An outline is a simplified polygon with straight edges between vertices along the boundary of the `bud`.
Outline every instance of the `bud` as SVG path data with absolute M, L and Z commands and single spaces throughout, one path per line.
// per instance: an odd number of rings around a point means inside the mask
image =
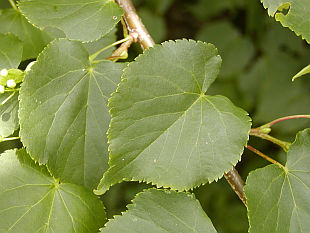
M 260 131 L 265 134 L 269 134 L 271 132 L 271 128 L 267 127 L 269 128 L 260 128 Z
M 5 90 L 5 87 L 2 85 L 0 85 L 0 94 L 3 94 Z
M 6 84 L 8 86 L 6 87 L 12 88 L 16 87 L 16 83 L 13 79 L 9 79 L 11 80 L 8 80 Z
M 6 77 L 8 74 L 8 70 L 6 69 L 2 69 L 0 72 L 0 74 L 1 76 Z

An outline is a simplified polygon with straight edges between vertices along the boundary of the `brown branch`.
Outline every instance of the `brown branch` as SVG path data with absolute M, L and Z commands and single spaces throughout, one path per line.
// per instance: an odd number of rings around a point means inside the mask
M 137 13 L 135 8 L 131 0 L 116 0 L 119 6 L 123 8 L 124 12 L 124 20 L 126 23 L 129 34 L 132 33 L 137 35 L 138 42 L 141 46 L 143 50 L 144 50 L 150 47 L 153 47 L 155 43 L 145 27 Z
M 240 176 L 238 172 L 234 167 L 233 170 L 230 171 L 224 174 L 224 176 L 227 181 L 230 185 L 233 190 L 238 196 L 242 202 L 246 205 L 246 198 L 244 192 L 243 193 L 244 182 Z
M 148 32 L 137 13 L 133 4 L 131 0 L 115 0 L 119 6 L 123 8 L 124 12 L 124 21 L 126 22 L 127 28 L 130 34 L 137 35 L 137 41 L 141 46 L 144 50 L 150 47 L 153 47 L 155 43 L 151 36 Z M 246 198 L 243 192 L 244 181 L 243 181 L 238 172 L 234 167 L 233 170 L 228 172 L 224 174 L 224 176 L 236 194 L 237 194 L 244 204 L 246 204 Z

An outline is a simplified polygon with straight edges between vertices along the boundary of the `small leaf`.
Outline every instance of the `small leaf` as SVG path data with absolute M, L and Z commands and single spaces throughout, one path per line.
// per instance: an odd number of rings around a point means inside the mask
M 296 78 L 297 78 L 310 73 L 310 65 L 309 65 L 305 67 L 295 75 L 292 79 L 293 82 Z
M 105 174 L 98 187 L 97 193 L 103 193 L 112 185 L 123 180 L 131 180 L 152 182 L 158 186 L 170 187 L 174 189 L 185 190 L 219 178 L 239 160 L 247 140 L 251 124 L 246 112 L 234 106 L 227 98 L 220 96 L 209 96 L 204 94 L 215 79 L 219 71 L 221 60 L 214 46 L 206 43 L 183 40 L 162 43 L 148 50 L 140 56 L 124 70 L 122 82 L 109 101 L 110 110 L 112 118 L 108 136 L 110 144 L 110 168 Z
M 23 48 L 21 42 L 15 35 L 11 34 L 1 34 L 0 32 L 0 70 L 4 68 L 9 69 L 18 67 L 21 61 Z
M 245 190 L 250 226 L 249 233 L 267 233 L 271 232 L 276 233 L 285 233 L 308 232 L 310 228 L 310 176 L 310 128 L 298 133 L 295 141 L 291 146 L 287 156 L 287 162 L 284 170 L 276 165 L 272 165 L 262 168 L 250 173 L 247 179 Z
M 285 0 L 287 1 L 279 0 L 261 0 L 265 8 L 268 8 L 268 14 L 275 17 L 276 20 L 281 22 L 284 27 L 288 27 L 298 35 L 301 35 L 303 39 L 310 43 L 310 20 L 308 16 L 310 12 L 310 6 L 308 0 Z M 283 12 L 287 10 L 289 12 Z
M 10 32 L 16 35 L 23 43 L 23 54 L 22 59 L 25 60 L 37 57 L 37 56 L 43 49 L 46 44 L 51 40 L 50 36 L 46 33 L 36 28 L 28 22 L 24 16 L 19 12 L 13 9 L 7 9 L 2 11 L 2 14 L 0 14 L 0 32 L 5 33 Z
M 0 104 L 4 101 L 6 102 L 4 104 L 0 106 L 0 136 L 4 138 L 13 134 L 15 130 L 17 130 L 19 126 L 18 111 L 18 92 L 17 92 L 7 101 L 5 101 L 8 98 L 14 93 L 12 92 L 7 92 L 3 94 L 0 94 Z
M 75 232 L 96 232 L 101 227 L 105 217 L 104 207 L 97 197 L 83 187 L 71 184 L 60 184 L 53 178 L 48 173 L 47 169 L 34 163 L 23 149 L 19 151 L 8 151 L 0 156 L 0 178 L 1 182 L 0 189 L 0 231 L 3 232 L 64 232 L 68 233 Z
M 103 173 L 108 167 L 108 157 L 106 133 L 110 121 L 110 117 L 107 107 L 107 100 L 111 93 L 115 90 L 125 64 L 106 61 L 94 65 L 90 64 L 88 53 L 81 42 L 59 39 L 52 42 L 41 54 L 31 69 L 26 75 L 20 91 L 20 121 L 21 129 L 20 133 L 22 141 L 32 157 L 42 163 L 46 163 L 54 176 L 64 181 L 76 183 L 92 189 L 96 187 Z
M 208 217 L 202 209 L 200 204 L 192 194 L 165 190 L 149 189 L 137 195 L 132 204 L 128 205 L 128 211 L 121 216 L 117 216 L 106 224 L 106 227 L 101 229 L 101 232 L 106 233 L 126 232 L 127 233 L 143 232 L 154 233 L 188 233 L 192 232 L 199 233 L 216 233 L 216 231 Z
M 96 1 L 82 0 L 72 0 L 69 2 L 65 0 L 22 0 L 19 4 L 19 8 L 24 15 L 28 18 L 30 22 L 42 29 L 49 27 L 55 27 L 62 30 L 69 39 L 75 39 L 85 41 L 92 41 L 98 39 L 111 31 L 120 20 L 122 13 L 122 9 L 112 0 L 100 0 Z

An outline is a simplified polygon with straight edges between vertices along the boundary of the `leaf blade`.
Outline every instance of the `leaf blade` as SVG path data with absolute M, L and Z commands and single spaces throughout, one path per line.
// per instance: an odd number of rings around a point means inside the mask
M 110 119 L 107 107 L 107 98 L 115 89 L 124 65 L 105 61 L 94 66 L 90 64 L 88 52 L 80 42 L 60 39 L 51 43 L 39 57 L 36 63 L 27 74 L 21 87 L 20 108 L 21 139 L 32 156 L 41 163 L 46 163 L 55 177 L 91 188 L 96 186 L 102 174 L 107 168 L 108 164 L 106 132 Z
M 245 188 L 245 193 L 247 197 L 248 211 L 250 226 L 249 232 L 274 232 L 278 233 L 301 232 L 305 232 L 310 226 L 308 220 L 310 215 L 309 202 L 310 204 L 309 195 L 310 186 L 309 179 L 309 169 L 310 159 L 309 155 L 310 145 L 310 129 L 298 133 L 295 141 L 291 146 L 288 152 L 288 157 L 285 169 L 282 169 L 275 165 L 271 165 L 257 170 L 251 173 L 247 180 Z
M 134 180 L 151 182 L 159 186 L 170 187 L 174 189 L 185 190 L 195 187 L 205 182 L 212 181 L 222 176 L 224 172 L 229 170 L 238 159 L 248 138 L 248 132 L 250 125 L 249 119 L 244 111 L 236 107 L 227 99 L 223 97 L 211 97 L 204 94 L 207 89 L 216 78 L 220 64 L 220 59 L 213 45 L 192 41 L 181 40 L 174 42 L 166 42 L 161 46 L 157 46 L 153 49 L 148 50 L 125 69 L 122 81 L 117 90 L 112 96 L 109 102 L 110 111 L 112 116 L 111 124 L 108 134 L 110 146 L 110 169 L 106 172 L 97 189 L 96 193 L 103 193 L 112 185 L 123 180 Z M 219 103 L 228 108 L 228 121 L 224 123 L 220 120 L 216 122 L 220 129 L 214 134 L 208 127 L 215 128 L 210 124 L 204 123 L 211 119 L 208 114 L 226 114 L 224 108 L 220 111 L 214 106 L 213 102 Z M 226 145 L 237 143 L 226 156 L 222 151 L 212 151 L 213 146 L 220 141 Z M 238 142 L 226 140 L 222 136 L 226 130 L 225 124 L 231 121 L 235 123 L 228 127 L 229 134 L 238 137 Z M 205 167 L 212 169 L 209 161 L 215 156 L 221 156 L 222 160 L 210 173 Z M 239 135 L 234 135 L 232 127 L 240 127 Z M 189 175 L 176 180 L 185 169 Z M 200 165 L 198 161 L 203 161 Z
M 133 204 L 128 205 L 128 211 L 108 222 L 105 228 L 102 228 L 101 231 L 106 233 L 111 232 L 129 232 L 145 231 L 147 228 L 149 233 L 174 232 L 200 232 L 215 233 L 216 231 L 207 215 L 203 211 L 198 201 L 194 197 L 193 195 L 186 193 L 178 193 L 173 191 L 163 190 L 149 189 L 137 195 L 133 201 Z
M 307 16 L 309 14 L 310 10 L 307 0 L 300 1 L 292 0 L 285 1 L 279 0 L 261 0 L 265 8 L 268 8 L 268 14 L 275 17 L 276 20 L 281 22 L 282 26 L 290 28 L 291 30 L 295 32 L 297 36 L 301 35 L 303 39 L 310 43 L 310 32 L 308 29 L 310 25 L 310 21 Z M 282 10 L 288 10 L 288 13 L 283 13 Z
M 1 164 L 0 176 L 2 181 L 0 189 L 0 204 L 1 208 L 0 215 L 0 229 L 9 232 L 35 232 L 41 230 L 48 232 L 78 232 L 97 231 L 105 217 L 105 213 L 102 204 L 92 193 L 81 187 L 71 184 L 60 184 L 53 178 L 49 174 L 47 170 L 44 166 L 40 166 L 34 163 L 24 149 L 17 151 L 9 151 L 0 156 Z M 72 216 L 64 214 L 63 210 L 67 208 L 68 213 Z
M 42 29 L 49 26 L 55 27 L 65 32 L 67 38 L 72 39 L 81 40 L 85 42 L 96 40 L 110 32 L 115 25 L 119 22 L 122 15 L 122 9 L 113 1 L 109 0 L 89 1 L 85 0 L 81 1 L 74 0 L 69 3 L 65 1 L 57 1 L 55 0 L 47 2 L 43 0 L 24 0 L 19 3 L 19 8 L 21 11 L 33 24 Z M 75 29 L 79 26 L 79 30 Z
M 1 69 L 5 68 L 8 69 L 17 68 L 21 61 L 22 51 L 22 45 L 20 40 L 15 36 L 11 34 L 0 34 L 0 67 Z

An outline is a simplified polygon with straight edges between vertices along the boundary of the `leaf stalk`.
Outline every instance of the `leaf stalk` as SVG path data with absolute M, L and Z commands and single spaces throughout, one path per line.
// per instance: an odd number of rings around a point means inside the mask
M 269 141 L 279 146 L 286 152 L 288 151 L 291 145 L 291 143 L 290 142 L 286 142 L 278 139 L 269 135 L 269 134 L 262 132 L 264 131 L 263 129 L 265 128 L 258 127 L 260 128 L 255 128 L 250 130 L 250 135 L 258 137 Z
M 19 10 L 16 5 L 14 1 L 15 0 L 8 0 L 10 4 L 14 10 L 19 11 Z
M 273 159 L 265 154 L 249 145 L 248 145 L 245 147 L 261 157 L 270 162 L 278 166 L 283 169 L 285 169 L 285 167 L 277 161 Z

